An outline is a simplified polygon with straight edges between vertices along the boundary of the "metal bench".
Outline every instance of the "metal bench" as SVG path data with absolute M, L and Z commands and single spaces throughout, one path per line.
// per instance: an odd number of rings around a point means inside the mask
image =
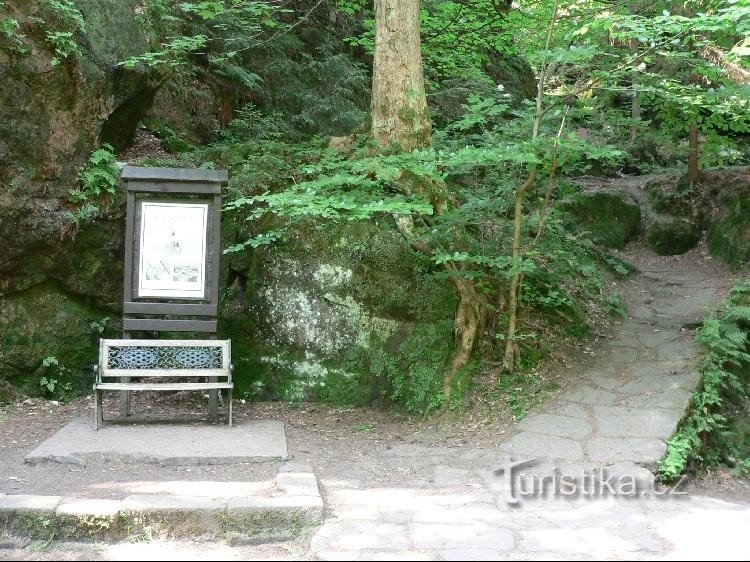
M 228 426 L 232 426 L 232 393 L 233 389 L 230 340 L 147 340 L 125 339 L 100 339 L 99 362 L 96 368 L 96 380 L 93 386 L 95 393 L 95 429 L 103 422 L 102 397 L 103 391 L 145 391 L 228 390 Z M 149 377 L 149 381 L 130 382 L 131 377 Z

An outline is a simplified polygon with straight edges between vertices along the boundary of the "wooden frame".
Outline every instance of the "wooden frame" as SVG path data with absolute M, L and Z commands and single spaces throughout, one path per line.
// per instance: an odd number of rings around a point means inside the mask
M 215 317 L 218 304 L 221 247 L 220 236 L 221 188 L 228 182 L 228 173 L 225 169 L 220 171 L 195 169 L 149 168 L 126 166 L 122 172 L 122 178 L 126 182 L 127 198 L 126 233 L 124 275 L 124 314 L 178 315 L 203 315 Z M 208 217 L 205 266 L 206 284 L 204 295 L 200 298 L 139 296 L 136 288 L 139 275 L 139 264 L 140 210 L 144 202 L 184 203 L 203 203 L 208 205 Z M 212 308 L 178 309 L 170 301 L 190 302 L 207 304 Z M 207 327 L 197 326 L 197 331 L 211 332 Z M 137 302 L 140 306 L 129 304 Z M 165 194 L 172 197 L 164 198 Z
M 222 187 L 228 183 L 228 171 L 222 170 L 155 168 L 125 166 L 121 174 L 126 190 L 126 220 L 123 299 L 123 338 L 129 339 L 132 332 L 140 331 L 205 333 L 210 338 L 216 339 L 219 291 L 221 244 L 220 220 Z M 141 210 L 144 202 L 182 203 L 199 203 L 208 205 L 206 232 L 204 273 L 205 281 L 203 295 L 198 297 L 142 296 L 138 294 Z M 121 396 L 121 409 L 124 416 L 129 415 L 129 393 L 126 389 Z M 211 390 L 209 403 L 211 414 L 215 415 L 218 404 L 218 391 Z M 127 385 L 128 377 L 124 375 L 120 379 Z

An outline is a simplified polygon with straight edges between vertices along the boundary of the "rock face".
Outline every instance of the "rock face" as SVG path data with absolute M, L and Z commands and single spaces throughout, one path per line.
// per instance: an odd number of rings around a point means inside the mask
M 684 253 L 696 246 L 701 237 L 701 223 L 684 217 L 658 216 L 651 219 L 646 229 L 646 241 L 650 248 L 660 255 L 675 255 Z
M 571 215 L 580 228 L 587 230 L 594 242 L 608 248 L 621 248 L 638 233 L 642 234 L 644 242 L 656 253 L 662 255 L 682 254 L 695 247 L 707 231 L 707 246 L 713 255 L 737 268 L 750 260 L 750 168 L 731 168 L 729 169 L 705 171 L 696 185 L 690 186 L 684 177 L 678 175 L 632 176 L 623 180 L 603 179 L 583 184 L 585 188 L 573 198 L 563 202 L 563 206 Z
M 649 207 L 645 228 L 645 241 L 658 255 L 672 255 L 681 254 L 696 246 L 701 237 L 707 218 L 704 208 L 704 198 L 698 188 L 691 188 L 683 177 L 670 176 L 648 182 L 645 186 L 645 190 Z
M 703 173 L 699 182 L 691 187 L 683 177 L 668 177 L 647 183 L 645 187 L 651 209 L 645 229 L 646 241 L 653 250 L 662 255 L 681 254 L 694 247 L 706 231 L 709 252 L 736 268 L 750 259 L 750 168 L 737 168 L 724 170 L 711 170 Z
M 591 240 L 605 247 L 621 249 L 632 238 L 638 233 L 641 220 L 641 210 L 638 203 L 632 195 L 625 190 L 614 188 L 610 188 L 593 192 L 584 192 L 576 196 L 573 200 L 566 203 L 565 207 L 580 225 L 584 229 L 590 232 Z
M 429 400 L 441 387 L 445 364 L 453 349 L 452 321 L 457 301 L 453 286 L 429 273 L 429 266 L 385 219 L 383 224 L 347 223 L 319 229 L 312 225 L 301 226 L 287 242 L 267 255 L 255 254 L 250 261 L 233 258 L 229 264 L 234 280 L 224 304 L 220 329 L 233 339 L 235 374 L 248 391 L 262 396 L 297 400 L 313 398 L 342 403 L 367 404 L 397 396 L 410 409 L 420 413 L 430 408 Z
M 142 2 L 135 0 L 81 0 L 74 2 L 85 22 L 82 27 L 49 3 L 33 0 L 8 0 L 0 10 L 0 16 L 17 21 L 13 35 L 0 38 L 0 173 L 0 309 L 0 342 L 0 378 L 23 380 L 48 356 L 54 356 L 67 367 L 78 369 L 82 355 L 92 351 L 89 321 L 113 315 L 119 305 L 121 271 L 122 215 L 118 210 L 100 218 L 75 235 L 66 215 L 68 191 L 76 186 L 77 169 L 100 141 L 122 146 L 129 141 L 139 120 L 149 108 L 159 84 L 159 77 L 150 71 L 128 71 L 116 65 L 121 60 L 148 50 L 152 41 L 137 19 Z M 71 32 L 81 52 L 62 59 L 56 52 L 47 33 Z
M 722 259 L 732 266 L 738 267 L 750 261 L 750 168 L 741 168 L 724 175 L 714 183 L 712 189 L 715 193 L 720 204 L 719 210 L 709 230 L 707 242 L 709 249 L 713 255 Z

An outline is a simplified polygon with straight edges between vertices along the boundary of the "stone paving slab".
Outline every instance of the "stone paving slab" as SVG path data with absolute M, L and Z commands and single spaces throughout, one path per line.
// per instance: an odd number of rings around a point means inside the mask
M 31 463 L 48 461 L 64 463 L 84 464 L 87 456 L 133 462 L 180 465 L 201 464 L 231 464 L 286 459 L 288 455 L 284 427 L 282 422 L 274 420 L 247 421 L 233 427 L 206 424 L 186 425 L 171 424 L 109 425 L 95 432 L 91 418 L 80 418 L 71 422 L 27 455 L 24 461 Z
M 351 519 L 344 503 L 337 502 L 333 518 L 328 520 L 312 539 L 311 548 L 314 558 L 322 560 L 490 560 L 709 559 L 746 560 L 745 530 L 750 527 L 750 506 L 702 498 L 651 498 L 625 500 L 616 498 L 563 501 L 557 499 L 525 501 L 513 511 L 497 511 L 495 518 L 485 519 L 485 513 L 457 513 L 452 522 L 432 523 L 420 518 L 406 518 L 400 523 L 389 522 L 376 514 L 367 518 Z M 436 490 L 431 496 L 422 496 L 424 510 L 429 511 L 429 499 L 437 499 L 441 494 Z M 485 494 L 477 492 L 477 502 Z
M 416 523 L 411 527 L 413 545 L 418 550 L 456 548 L 461 549 L 470 549 L 479 545 L 494 550 L 512 550 L 515 545 L 514 537 L 510 530 L 484 523 L 480 523 L 475 520 L 472 524 L 463 524 L 456 521 L 444 524 Z
M 520 457 L 535 458 L 543 457 L 570 460 L 584 460 L 584 454 L 582 445 L 578 440 L 551 435 L 526 431 L 521 431 L 514 436 L 509 443 L 500 447 L 504 450 Z
M 30 512 L 39 513 L 53 513 L 57 508 L 63 498 L 59 496 L 14 495 L 5 495 L 0 498 L 0 514 L 10 514 Z
M 54 512 L 58 515 L 62 515 L 82 518 L 85 517 L 93 517 L 99 519 L 114 519 L 124 507 L 121 501 L 105 499 L 97 499 L 63 498 Z
M 654 438 L 593 437 L 585 445 L 585 452 L 588 459 L 593 462 L 630 461 L 634 459 L 641 464 L 651 465 L 658 462 L 666 452 L 666 444 L 662 439 Z
M 538 415 L 526 418 L 518 424 L 518 428 L 525 431 L 540 432 L 559 437 L 569 437 L 575 439 L 581 439 L 589 435 L 592 431 L 591 425 L 588 421 L 575 417 L 547 414 L 538 414 Z
M 594 406 L 592 409 L 597 421 L 599 436 L 628 438 L 632 437 L 668 439 L 674 432 L 682 416 L 682 411 L 662 409 L 648 409 L 636 406 L 630 407 Z

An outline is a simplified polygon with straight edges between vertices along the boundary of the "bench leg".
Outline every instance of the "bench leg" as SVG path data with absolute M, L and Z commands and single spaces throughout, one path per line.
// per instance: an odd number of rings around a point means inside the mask
M 100 426 L 100 421 L 103 417 L 102 410 L 101 390 L 95 390 L 95 418 L 94 422 L 95 430 L 98 430 Z
M 213 421 L 217 420 L 218 414 L 218 398 L 219 390 L 209 390 L 209 418 Z M 217 382 L 219 378 L 215 377 L 208 377 L 209 382 Z
M 232 389 L 228 389 L 228 427 L 232 427 L 233 406 L 232 399 Z
M 120 404 L 121 416 L 124 418 L 130 416 L 130 391 L 126 390 L 120 392 Z M 130 382 L 130 377 L 122 377 L 121 380 L 123 382 Z

